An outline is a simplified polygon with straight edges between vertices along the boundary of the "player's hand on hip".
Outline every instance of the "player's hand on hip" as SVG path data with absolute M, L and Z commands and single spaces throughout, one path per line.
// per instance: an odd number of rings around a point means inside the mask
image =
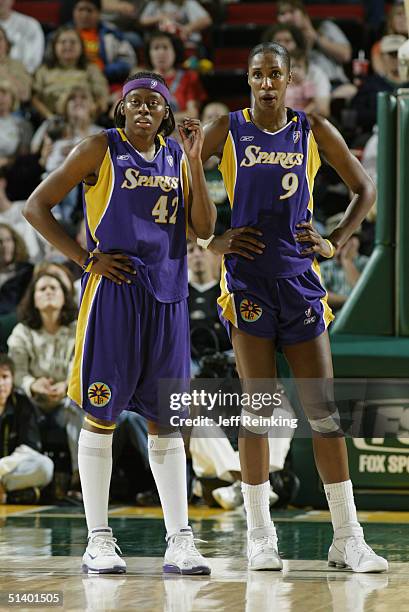
M 215 236 L 209 246 L 209 250 L 219 255 L 232 254 L 240 255 L 246 259 L 251 260 L 255 259 L 254 255 L 261 255 L 266 245 L 256 238 L 262 236 L 262 232 L 252 227 L 241 227 L 227 230 L 222 236 Z
M 297 230 L 301 230 L 294 235 L 296 241 L 300 243 L 309 243 L 301 246 L 307 246 L 300 253 L 301 255 L 306 256 L 312 254 L 321 255 L 326 258 L 333 256 L 333 250 L 327 240 L 321 236 L 317 230 L 313 227 L 311 223 L 301 223 L 296 225 Z
M 94 260 L 89 273 L 101 275 L 105 277 L 119 285 L 123 283 L 130 284 L 131 280 L 124 273 L 135 275 L 136 272 L 132 265 L 131 260 L 125 255 L 118 253 L 115 254 L 98 252 L 94 254 Z
M 190 161 L 201 159 L 201 153 L 204 140 L 204 132 L 200 120 L 186 117 L 181 124 L 178 124 L 178 129 L 185 153 L 189 160 Z

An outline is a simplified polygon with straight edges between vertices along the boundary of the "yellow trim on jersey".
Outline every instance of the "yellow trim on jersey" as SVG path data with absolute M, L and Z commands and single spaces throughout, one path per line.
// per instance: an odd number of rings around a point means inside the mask
M 68 388 L 67 394 L 78 406 L 82 407 L 83 400 L 82 393 L 82 368 L 83 356 L 87 327 L 89 316 L 96 293 L 102 279 L 101 275 L 90 274 L 83 296 L 79 312 L 76 331 L 75 352 L 72 370 Z
M 121 137 L 122 141 L 129 142 L 129 141 L 125 133 L 123 128 L 117 128 L 117 130 L 119 133 Z M 167 147 L 166 146 L 166 142 L 164 138 L 161 134 L 157 134 L 161 146 Z
M 126 141 L 125 142 L 128 140 L 125 134 L 123 129 L 121 128 L 117 128 L 117 130 L 121 137 L 122 141 Z
M 310 196 L 310 197 L 307 209 L 313 214 L 313 190 L 314 180 L 317 173 L 321 165 L 321 161 L 318 150 L 318 147 L 313 134 L 311 129 L 308 136 L 307 153 L 306 174 L 306 178 Z
M 99 171 L 97 183 L 93 186 L 89 186 L 85 193 L 86 211 L 88 226 L 93 239 L 98 245 L 98 240 L 95 233 L 109 205 L 114 185 L 114 171 L 109 148 L 108 146 L 105 155 Z
M 250 109 L 248 108 L 244 109 L 242 111 L 243 116 L 246 121 L 247 122 L 251 122 Z
M 229 131 L 223 150 L 223 153 L 221 161 L 219 165 L 219 169 L 222 175 L 224 183 L 231 207 L 233 207 L 235 186 L 237 177 L 237 162 L 235 146 L 231 132 Z
M 181 159 L 180 172 L 180 177 L 182 185 L 182 190 L 184 201 L 185 211 L 186 233 L 186 237 L 188 236 L 189 214 L 189 194 L 190 190 L 189 185 L 189 178 L 187 161 L 184 153 Z
M 323 316 L 326 329 L 330 323 L 335 317 L 328 303 L 328 294 L 326 291 L 325 297 L 320 300 L 323 306 Z M 313 259 L 312 266 L 313 271 L 317 276 L 322 286 L 322 279 L 321 274 L 320 267 L 316 258 Z
M 226 270 L 223 256 L 222 260 L 221 269 L 221 282 L 220 280 L 221 294 L 217 301 L 222 310 L 222 315 L 225 319 L 229 321 L 236 327 L 238 326 L 236 308 L 235 310 L 234 294 L 229 292 L 227 285 L 226 276 Z

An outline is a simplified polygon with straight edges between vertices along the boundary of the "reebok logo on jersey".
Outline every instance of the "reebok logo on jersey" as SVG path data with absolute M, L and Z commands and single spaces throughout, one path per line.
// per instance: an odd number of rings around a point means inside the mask
M 252 141 L 254 140 L 254 136 L 242 136 L 240 139 L 240 141 Z
M 295 166 L 301 166 L 304 158 L 304 154 L 295 152 L 270 152 L 262 151 L 260 146 L 250 145 L 245 150 L 245 157 L 240 164 L 241 167 L 251 167 L 257 164 L 269 164 L 274 165 L 278 164 L 285 169 L 293 168 Z
M 130 159 L 130 155 L 129 154 L 125 154 L 123 155 L 119 155 L 117 156 L 117 160 L 128 160 Z

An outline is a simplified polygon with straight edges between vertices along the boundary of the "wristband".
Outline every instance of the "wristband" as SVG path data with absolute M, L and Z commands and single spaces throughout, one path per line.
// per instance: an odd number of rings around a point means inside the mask
M 91 252 L 89 252 L 87 258 L 82 266 L 81 266 L 84 272 L 89 272 L 94 262 L 94 254 Z
M 336 251 L 336 247 L 333 244 L 329 239 L 325 238 L 324 240 L 328 243 L 331 249 L 331 254 L 328 256 L 322 255 L 323 257 L 328 258 L 328 259 L 333 257 L 334 256 Z
M 210 238 L 206 239 L 196 238 L 196 243 L 201 247 L 204 249 L 207 249 L 214 238 L 216 236 L 213 234 Z

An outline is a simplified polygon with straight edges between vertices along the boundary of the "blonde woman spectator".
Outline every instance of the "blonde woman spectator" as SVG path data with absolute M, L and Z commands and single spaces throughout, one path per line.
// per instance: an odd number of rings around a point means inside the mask
M 20 322 L 16 326 L 8 339 L 9 353 L 15 364 L 15 381 L 38 407 L 44 416 L 50 423 L 66 430 L 74 478 L 77 479 L 78 469 L 78 440 L 82 422 L 82 411 L 71 404 L 66 395 L 67 385 L 74 349 L 77 308 L 70 293 L 60 278 L 49 272 L 43 272 L 33 279 L 19 307 Z
M 33 86 L 33 105 L 42 117 L 49 118 L 57 112 L 57 103 L 62 94 L 70 91 L 73 87 L 78 85 L 87 86 L 96 102 L 97 114 L 105 112 L 108 106 L 109 90 L 107 80 L 97 66 L 89 64 L 85 54 L 83 42 L 78 32 L 70 26 L 63 26 L 54 33 L 47 50 L 47 59 L 35 74 Z
M 32 78 L 21 61 L 11 58 L 10 55 L 11 44 L 4 29 L 0 25 L 0 81 L 6 80 L 12 83 L 15 91 L 20 102 L 25 102 L 29 100 L 31 95 L 31 86 Z
M 12 10 L 14 0 L 1 0 L 0 5 L 0 26 L 3 27 L 12 46 L 11 51 L 11 57 L 22 62 L 27 70 L 30 74 L 34 73 L 41 63 L 43 58 L 44 50 L 44 34 L 40 24 L 37 20 L 31 17 Z

